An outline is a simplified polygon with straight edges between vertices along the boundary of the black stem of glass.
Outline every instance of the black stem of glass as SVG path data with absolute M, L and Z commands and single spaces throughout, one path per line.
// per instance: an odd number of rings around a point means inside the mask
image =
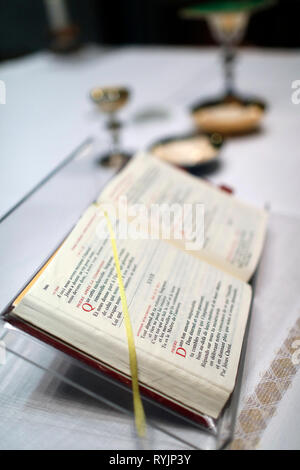
M 223 47 L 223 65 L 224 69 L 225 87 L 225 95 L 228 96 L 234 96 L 234 63 L 236 55 L 236 54 L 235 50 L 233 46 L 229 44 L 225 44 Z
M 117 120 L 115 115 L 114 113 L 110 113 L 109 118 L 107 125 L 108 130 L 111 132 L 111 155 L 116 155 L 120 153 L 120 133 L 121 125 L 120 121 Z

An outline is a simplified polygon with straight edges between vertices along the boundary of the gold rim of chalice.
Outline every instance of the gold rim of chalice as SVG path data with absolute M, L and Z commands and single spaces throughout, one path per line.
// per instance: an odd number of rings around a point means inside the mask
M 127 103 L 130 93 L 129 89 L 125 87 L 94 87 L 90 92 L 90 97 L 93 102 L 98 105 L 102 112 L 107 113 L 113 113 L 119 110 Z

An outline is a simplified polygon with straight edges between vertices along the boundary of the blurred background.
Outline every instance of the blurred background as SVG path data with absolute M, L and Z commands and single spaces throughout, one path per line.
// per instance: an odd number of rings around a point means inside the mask
M 178 16 L 178 10 L 182 7 L 193 4 L 190 0 L 82 0 L 0 0 L 0 60 L 17 57 L 45 48 L 59 49 L 71 49 L 90 42 L 111 45 L 146 44 L 195 45 L 209 45 L 214 43 L 206 22 L 197 20 L 188 22 Z M 275 7 L 259 11 L 251 17 L 250 23 L 243 41 L 243 45 L 285 48 L 300 48 L 299 20 L 300 16 L 300 0 L 278 0 Z M 57 44 L 56 35 L 57 29 L 64 37 L 65 48 Z

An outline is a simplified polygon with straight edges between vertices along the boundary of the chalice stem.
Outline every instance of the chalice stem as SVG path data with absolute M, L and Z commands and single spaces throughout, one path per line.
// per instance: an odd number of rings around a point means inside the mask
M 225 89 L 225 95 L 228 96 L 233 96 L 234 94 L 234 69 L 235 51 L 232 45 L 225 44 L 223 47 L 223 65 L 224 69 Z
M 111 135 L 111 155 L 116 155 L 121 152 L 120 151 L 120 123 L 116 118 L 115 113 L 110 113 L 109 117 L 108 126 L 109 131 L 110 129 Z

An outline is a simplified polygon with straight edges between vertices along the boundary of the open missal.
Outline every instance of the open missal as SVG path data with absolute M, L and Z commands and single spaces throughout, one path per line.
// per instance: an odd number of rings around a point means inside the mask
M 250 280 L 258 263 L 265 235 L 267 216 L 265 212 L 244 204 L 208 183 L 171 166 L 148 154 L 142 153 L 133 158 L 107 185 L 93 204 L 85 211 L 72 231 L 38 274 L 15 300 L 9 316 L 30 332 L 127 383 L 131 383 L 127 344 L 114 261 L 108 232 L 99 236 L 99 227 L 104 220 L 103 205 L 116 205 L 120 197 L 126 197 L 129 207 L 139 204 L 149 207 L 153 204 L 191 204 L 202 203 L 204 207 L 204 242 L 199 250 L 187 249 L 184 239 L 176 238 L 168 240 L 158 237 L 116 238 L 120 263 L 135 340 L 141 391 L 146 394 L 190 416 L 197 417 L 203 414 L 217 418 L 233 391 L 251 298 Z M 125 215 L 118 211 L 119 220 Z M 135 222 L 132 215 L 129 223 Z

